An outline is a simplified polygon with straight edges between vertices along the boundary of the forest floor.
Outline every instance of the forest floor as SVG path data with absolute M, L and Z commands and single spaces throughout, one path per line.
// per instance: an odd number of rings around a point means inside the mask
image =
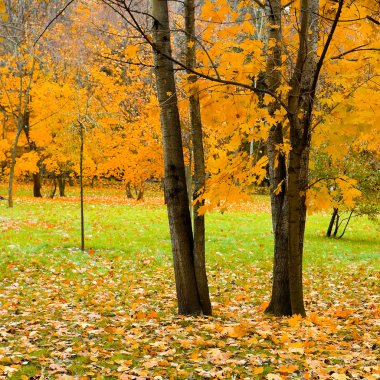
M 207 254 L 209 282 L 214 317 L 181 317 L 176 315 L 176 300 L 166 213 L 161 197 L 149 197 L 144 203 L 126 200 L 121 193 L 95 190 L 88 195 L 85 207 L 86 218 L 86 252 L 79 251 L 80 235 L 78 197 L 73 195 L 62 199 L 34 199 L 26 195 L 16 196 L 14 209 L 8 209 L 3 201 L 0 206 L 0 379 L 267 379 L 380 379 L 380 293 L 379 226 L 365 218 L 353 219 L 343 239 L 328 239 L 324 237 L 330 215 L 317 214 L 309 217 L 306 236 L 304 276 L 307 317 L 276 318 L 262 314 L 270 297 L 273 241 L 267 196 L 255 196 L 251 202 L 235 206 L 224 215 L 213 213 L 207 216 Z

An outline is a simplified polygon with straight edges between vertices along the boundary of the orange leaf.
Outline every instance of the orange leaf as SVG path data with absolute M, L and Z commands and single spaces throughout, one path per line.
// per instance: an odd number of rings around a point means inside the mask
M 278 370 L 279 373 L 286 375 L 286 374 L 290 374 L 298 370 L 298 367 L 291 364 L 288 366 L 282 365 Z
M 300 324 L 302 320 L 302 316 L 297 314 L 288 319 L 288 323 L 290 327 L 299 327 Z
M 255 375 L 262 374 L 264 371 L 264 367 L 255 367 L 253 371 L 253 372 Z

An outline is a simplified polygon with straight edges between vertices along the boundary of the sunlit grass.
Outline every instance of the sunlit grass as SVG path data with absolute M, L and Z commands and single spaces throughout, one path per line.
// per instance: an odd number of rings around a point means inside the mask
M 165 206 L 160 198 L 155 197 L 153 203 L 149 197 L 146 203 L 130 202 L 124 197 L 122 189 L 86 189 L 85 222 L 85 248 L 100 251 L 106 256 L 125 255 L 130 258 L 152 256 L 161 263 L 170 260 L 170 240 Z M 75 250 L 80 246 L 80 219 L 77 189 L 70 188 L 71 194 L 67 198 L 37 199 L 23 195 L 15 198 L 15 208 L 7 209 L 5 200 L 0 204 L 1 232 L 0 241 L 4 253 L 16 253 L 28 256 L 39 255 L 44 252 Z M 273 253 L 273 235 L 271 228 L 268 199 L 264 196 L 253 197 L 252 204 L 243 206 L 224 214 L 212 213 L 206 216 L 207 230 L 207 254 L 209 263 L 222 263 L 233 268 L 235 264 L 256 261 L 266 267 L 270 266 Z M 343 239 L 326 239 L 325 233 L 329 220 L 329 215 L 317 214 L 308 217 L 305 241 L 305 263 L 319 265 L 336 261 L 340 263 L 359 262 L 378 258 L 379 225 L 364 217 L 353 219 Z M 20 193 L 25 194 L 25 185 Z M 79 255 L 77 264 L 80 264 Z

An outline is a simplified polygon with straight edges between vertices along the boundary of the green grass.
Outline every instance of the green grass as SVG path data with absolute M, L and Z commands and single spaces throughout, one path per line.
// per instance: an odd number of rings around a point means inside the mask
M 169 233 L 165 207 L 160 199 L 148 199 L 146 203 L 127 202 L 119 189 L 86 190 L 85 218 L 86 252 L 79 251 L 80 239 L 79 208 L 76 189 L 69 188 L 68 199 L 34 199 L 27 195 L 24 187 L 16 195 L 14 209 L 8 209 L 5 202 L 0 203 L 0 353 L 0 377 L 2 368 L 10 378 L 22 380 L 43 374 L 50 379 L 62 374 L 92 378 L 98 374 L 103 378 L 117 379 L 121 372 L 144 376 L 146 361 L 158 357 L 162 362 L 148 368 L 149 375 L 164 376 L 169 372 L 177 378 L 186 378 L 185 373 L 200 379 L 202 371 L 212 372 L 220 360 L 212 350 L 219 349 L 236 362 L 230 362 L 225 378 L 241 374 L 253 378 L 254 367 L 263 367 L 261 378 L 285 364 L 296 363 L 302 372 L 308 370 L 305 361 L 273 353 L 280 347 L 287 352 L 287 342 L 281 338 L 286 330 L 295 342 L 308 335 L 319 349 L 308 348 L 315 359 L 340 357 L 338 352 L 331 352 L 331 342 L 338 340 L 344 353 L 351 350 L 344 345 L 357 344 L 357 336 L 364 336 L 362 368 L 370 366 L 372 351 L 364 352 L 377 333 L 374 328 L 376 293 L 379 277 L 379 226 L 365 218 L 353 219 L 343 239 L 328 239 L 324 236 L 330 215 L 317 214 L 309 216 L 305 239 L 305 296 L 308 313 L 321 316 L 321 323 L 307 321 L 299 334 L 282 319 L 271 319 L 262 315 L 262 302 L 269 301 L 273 253 L 273 237 L 267 196 L 255 196 L 250 205 L 239 206 L 224 214 L 212 213 L 207 216 L 207 262 L 211 297 L 214 305 L 214 318 L 209 320 L 177 318 Z M 234 339 L 222 334 L 223 326 L 238 323 L 249 328 L 251 341 L 245 337 Z M 334 310 L 351 310 L 357 310 L 343 324 L 339 315 L 329 324 Z M 335 322 L 343 326 L 338 332 L 331 328 L 329 344 L 317 341 Z M 333 360 L 331 369 L 340 372 L 341 361 Z M 166 365 L 164 360 L 180 364 L 180 368 Z M 241 360 L 252 360 L 254 364 L 243 365 Z M 195 351 L 200 359 L 188 359 Z
M 110 203 L 106 198 L 96 199 L 91 193 L 85 206 L 86 236 L 86 248 L 98 251 L 111 258 L 121 254 L 133 259 L 152 256 L 161 263 L 167 262 L 170 255 L 170 238 L 168 230 L 166 211 L 164 205 L 131 205 Z M 2 231 L 0 238 L 0 243 L 4 253 L 19 253 L 30 257 L 54 250 L 59 251 L 61 256 L 80 247 L 80 234 L 79 205 L 69 197 L 70 202 L 59 200 L 25 198 L 16 199 L 14 209 L 8 209 L 5 202 L 0 203 Z M 273 249 L 273 237 L 269 212 L 231 211 L 224 214 L 213 213 L 207 216 L 207 255 L 210 263 L 222 263 L 232 268 L 237 263 L 258 261 L 263 265 L 271 262 Z M 379 226 L 365 218 L 353 219 L 343 239 L 328 239 L 324 237 L 330 215 L 309 215 L 305 239 L 305 264 L 321 265 L 327 261 L 337 260 L 343 265 L 353 261 L 360 262 L 378 258 Z M 83 258 L 79 253 L 74 260 L 78 266 Z M 258 202 L 263 203 L 267 202 L 264 196 L 259 196 Z M 91 190 L 92 194 L 96 194 L 95 190 Z M 115 190 L 112 195 L 118 195 Z

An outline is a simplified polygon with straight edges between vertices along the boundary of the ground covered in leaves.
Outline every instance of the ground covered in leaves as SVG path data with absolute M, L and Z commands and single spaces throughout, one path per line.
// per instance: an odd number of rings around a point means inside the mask
M 373 245 L 374 255 L 357 253 L 354 260 L 348 253 L 327 260 L 325 254 L 334 255 L 327 242 L 324 249 L 310 253 L 305 270 L 305 294 L 308 315 L 305 319 L 295 316 L 288 318 L 275 318 L 262 314 L 270 295 L 271 260 L 269 255 L 256 256 L 238 245 L 234 252 L 223 249 L 223 231 L 229 227 L 223 224 L 218 227 L 220 236 L 209 236 L 209 278 L 214 316 L 207 318 L 176 317 L 176 304 L 168 240 L 164 217 L 156 231 L 161 237 L 165 252 L 128 243 L 130 250 L 112 249 L 112 228 L 103 226 L 112 225 L 111 218 L 99 219 L 97 227 L 92 226 L 88 239 L 101 233 L 111 234 L 109 249 L 93 240 L 93 247 L 84 253 L 71 245 L 72 231 L 77 229 L 66 216 L 59 221 L 50 219 L 58 212 L 36 212 L 57 207 L 63 217 L 73 212 L 69 201 L 65 210 L 60 202 L 44 201 L 29 207 L 30 200 L 21 200 L 23 211 L 7 211 L 2 205 L 1 212 L 2 230 L 0 304 L 0 379 L 203 379 L 380 379 L 379 262 Z M 251 246 L 270 251 L 264 231 L 256 231 L 258 235 L 251 238 Z M 145 219 L 134 223 L 144 242 L 145 233 L 153 236 Z M 49 244 L 39 246 L 38 250 L 30 249 L 46 230 L 50 236 Z M 154 212 L 164 215 L 163 206 L 146 207 L 147 218 L 157 219 Z M 95 202 L 96 206 L 120 216 L 120 209 L 110 210 L 108 205 Z M 28 233 L 30 245 L 20 240 L 23 233 Z M 335 251 L 343 249 L 339 242 L 333 242 Z M 362 230 L 375 228 L 370 224 L 363 224 Z M 251 218 L 261 218 L 259 209 Z M 241 239 L 247 239 L 242 226 L 241 232 Z M 239 218 L 241 210 L 232 217 Z M 30 226 L 32 220 L 37 224 Z

